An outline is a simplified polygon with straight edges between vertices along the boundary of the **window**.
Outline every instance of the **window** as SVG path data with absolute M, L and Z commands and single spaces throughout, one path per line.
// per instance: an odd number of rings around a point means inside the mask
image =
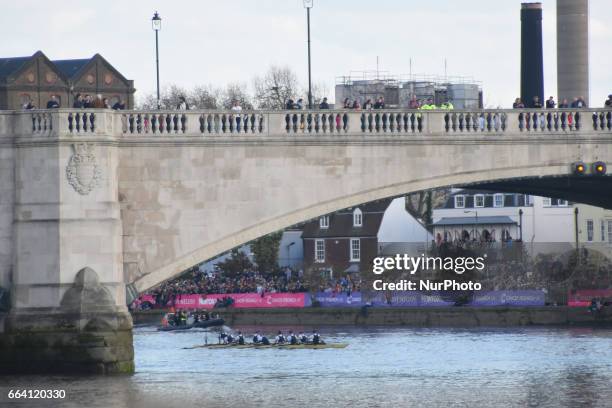
M 608 225 L 608 243 L 612 245 L 612 220 L 609 220 L 607 221 Z
M 600 220 L 601 234 L 601 241 L 604 242 L 606 241 L 605 230 L 605 224 L 604 220 Z
M 320 220 L 320 228 L 325 228 L 323 229 L 329 228 L 329 216 L 322 216 L 324 217 L 320 217 L 319 222 Z
M 568 206 L 568 202 L 569 201 L 560 199 L 557 201 L 557 205 L 560 206 L 564 207 Z
M 465 208 L 465 196 L 461 195 L 456 195 L 454 198 L 454 202 L 455 208 Z
M 587 236 L 587 241 L 592 242 L 594 237 L 594 225 L 593 220 L 586 220 Z
M 474 196 L 474 206 L 477 207 L 484 207 L 485 200 L 484 195 L 480 194 Z
M 353 226 L 356 227 L 361 227 L 363 223 L 363 216 L 361 210 L 358 208 L 356 208 L 353 213 Z
M 316 241 L 315 239 L 315 262 L 321 263 L 325 262 L 325 241 L 321 239 L 317 239 Z
M 502 194 L 495 194 L 494 197 L 494 207 L 499 208 L 504 207 L 504 195 Z
M 359 261 L 360 259 L 360 239 L 351 239 L 350 244 L 350 260 L 353 261 Z
M 543 198 L 543 206 L 545 207 L 549 207 L 552 205 L 552 201 L 551 198 Z

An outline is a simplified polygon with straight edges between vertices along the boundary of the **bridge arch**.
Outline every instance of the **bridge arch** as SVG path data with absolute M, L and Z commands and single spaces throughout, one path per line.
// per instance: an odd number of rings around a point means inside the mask
M 566 189 L 558 188 L 552 191 L 553 196 L 561 198 L 574 197 L 572 190 L 587 179 L 568 176 L 568 163 L 548 163 L 538 165 L 530 164 L 520 167 L 503 167 L 486 171 L 472 171 L 445 174 L 433 177 L 422 175 L 406 174 L 404 182 L 385 185 L 384 180 L 380 180 L 382 185 L 346 196 L 338 196 L 329 201 L 317 203 L 303 208 L 289 209 L 275 217 L 245 227 L 180 257 L 171 262 L 136 279 L 133 283 L 136 292 L 144 291 L 174 277 L 194 265 L 262 236 L 317 217 L 350 207 L 354 207 L 367 202 L 388 198 L 393 198 L 420 191 L 440 188 L 476 185 L 481 186 L 494 186 L 499 189 L 512 191 L 529 189 L 531 193 L 548 194 L 551 190 L 539 189 L 539 183 L 544 180 L 562 179 L 566 184 Z M 597 185 L 601 188 L 610 188 L 612 177 L 599 177 Z M 520 178 L 510 176 L 520 173 Z M 531 183 L 535 184 L 531 189 L 527 188 Z M 599 204 L 600 200 L 596 202 L 586 202 L 592 204 Z M 606 195 L 599 194 L 599 198 L 603 199 Z M 573 179 L 573 183 L 568 183 L 568 179 Z

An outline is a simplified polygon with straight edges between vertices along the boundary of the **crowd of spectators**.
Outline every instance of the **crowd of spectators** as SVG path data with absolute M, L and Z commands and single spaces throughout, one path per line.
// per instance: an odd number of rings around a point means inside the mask
M 174 280 L 168 281 L 147 292 L 156 299 L 156 304 L 166 304 L 178 295 L 195 294 L 219 294 L 242 293 L 257 293 L 263 296 L 267 293 L 273 293 L 288 292 L 292 293 L 308 291 L 308 286 L 302 279 L 302 274 L 286 267 L 281 273 L 265 276 L 253 269 L 245 270 L 234 277 L 230 277 L 220 272 L 210 273 L 204 273 L 193 267 L 188 273 Z
M 544 108 L 549 109 L 553 109 L 557 108 L 562 109 L 570 108 L 575 109 L 587 108 L 588 106 L 584 96 L 574 97 L 571 103 L 566 99 L 564 99 L 557 104 L 553 96 L 550 96 L 543 105 L 538 96 L 534 96 L 531 103 L 526 103 L 520 98 L 516 98 L 513 104 L 513 109 L 532 108 L 539 109 Z M 604 103 L 604 108 L 612 108 L 612 93 Z
M 80 109 L 103 109 L 124 110 L 126 107 L 125 101 L 121 98 L 111 106 L 108 98 L 104 98 L 101 94 L 97 94 L 95 98 L 88 94 L 83 95 L 78 92 L 74 97 L 73 108 Z M 62 106 L 56 95 L 52 95 L 46 105 L 46 109 L 58 109 Z M 23 105 L 23 109 L 28 110 L 36 109 L 36 107 L 31 99 Z

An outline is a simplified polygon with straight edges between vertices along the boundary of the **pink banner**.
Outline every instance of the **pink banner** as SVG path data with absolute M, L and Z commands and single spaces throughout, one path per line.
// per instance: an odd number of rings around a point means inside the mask
M 270 293 L 263 296 L 255 293 L 250 293 L 246 294 L 216 294 L 202 295 L 198 294 L 177 296 L 173 305 L 177 309 L 212 309 L 219 298 L 231 297 L 234 301 L 232 307 L 237 308 L 303 308 L 310 305 L 310 298 L 304 293 Z M 171 301 L 167 306 L 172 306 Z
M 568 300 L 568 306 L 575 307 L 586 307 L 590 306 L 592 298 L 607 299 L 612 299 L 612 289 L 594 289 L 592 290 L 578 290 L 573 293 L 570 292 Z

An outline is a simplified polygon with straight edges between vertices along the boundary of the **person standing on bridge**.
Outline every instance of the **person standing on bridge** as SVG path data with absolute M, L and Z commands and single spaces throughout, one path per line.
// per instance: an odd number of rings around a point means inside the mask
M 242 110 L 242 109 L 241 105 L 240 105 L 238 100 L 234 100 L 231 109 L 231 111 L 236 112 L 241 112 Z
M 46 104 L 47 109 L 55 109 L 60 108 L 60 105 L 58 100 L 56 96 L 55 95 L 51 95 L 51 99 L 47 102 L 47 106 Z
M 330 109 L 327 96 L 322 99 L 322 101 L 319 106 L 319 109 Z
M 551 97 L 546 101 L 546 109 L 554 109 L 556 105 L 556 101 L 555 103 L 553 96 L 549 96 Z
M 380 96 L 374 105 L 374 109 L 384 109 L 385 107 L 384 97 L 382 96 Z
M 185 97 L 182 95 L 180 96 L 179 97 L 179 101 L 176 107 L 177 110 L 189 110 L 190 108 L 187 102 Z

